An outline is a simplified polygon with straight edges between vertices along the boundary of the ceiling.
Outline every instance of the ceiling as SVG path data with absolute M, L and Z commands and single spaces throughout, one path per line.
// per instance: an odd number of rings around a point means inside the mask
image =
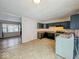
M 48 20 L 60 18 L 71 15 L 72 14 L 79 10 L 79 0 L 41 0 L 41 3 L 39 4 L 35 4 L 34 5 L 33 0 L 0 0 L 0 15 L 5 15 L 6 12 L 6 15 L 9 14 L 8 16 L 12 15 L 12 17 L 20 17 L 24 16 L 39 20 Z

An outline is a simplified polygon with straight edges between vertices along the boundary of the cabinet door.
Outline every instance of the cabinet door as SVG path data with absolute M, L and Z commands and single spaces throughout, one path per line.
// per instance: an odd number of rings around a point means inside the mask
M 78 14 L 71 16 L 71 26 L 70 24 L 71 28 L 72 29 L 79 29 L 79 14 Z

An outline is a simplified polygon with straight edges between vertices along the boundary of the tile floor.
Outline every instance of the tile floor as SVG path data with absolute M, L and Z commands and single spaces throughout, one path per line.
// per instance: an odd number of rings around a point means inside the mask
M 34 40 L 23 44 L 17 45 L 14 46 L 6 49 L 0 50 L 0 59 L 56 59 L 55 56 L 55 41 L 54 40 L 44 39 L 41 40 L 37 39 L 38 40 Z M 58 57 L 58 59 L 59 59 L 59 58 Z M 62 58 L 61 57 L 61 59 L 62 59 Z

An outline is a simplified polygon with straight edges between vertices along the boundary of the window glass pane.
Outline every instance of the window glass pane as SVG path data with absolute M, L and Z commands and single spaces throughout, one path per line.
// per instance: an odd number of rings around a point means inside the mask
M 14 26 L 12 24 L 8 24 L 8 32 L 14 32 L 13 29 L 14 31 Z
M 14 31 L 17 32 L 19 31 L 19 29 L 18 25 L 14 25 Z
M 7 32 L 7 24 L 2 24 L 4 34 L 5 33 Z
M 3 32 L 19 32 L 20 30 L 20 25 L 16 24 L 4 24 L 2 25 L 3 27 Z
M 19 33 L 21 29 L 20 26 L 21 25 L 18 25 L 18 29 Z

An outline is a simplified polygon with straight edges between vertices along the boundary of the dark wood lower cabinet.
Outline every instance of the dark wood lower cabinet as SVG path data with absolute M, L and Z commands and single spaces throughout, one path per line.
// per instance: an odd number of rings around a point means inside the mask
M 53 39 L 54 41 L 55 37 L 55 33 L 49 33 L 46 32 L 42 33 L 38 33 L 38 39 L 46 38 L 51 39 Z
M 52 39 L 54 40 L 55 38 L 55 33 L 47 33 L 48 37 L 47 35 L 47 38 Z

